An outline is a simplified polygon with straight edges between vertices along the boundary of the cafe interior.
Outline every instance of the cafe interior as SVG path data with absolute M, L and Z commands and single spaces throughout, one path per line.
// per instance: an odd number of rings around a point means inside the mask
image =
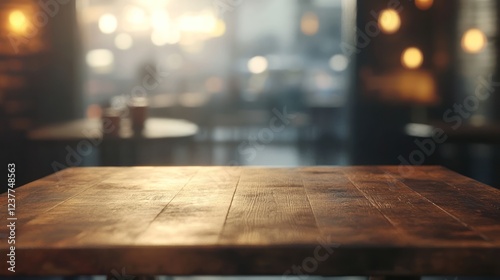
M 106 166 L 263 166 L 282 167 L 315 166 L 397 165 L 402 172 L 410 166 L 439 165 L 496 188 L 500 188 L 500 104 L 500 56 L 499 37 L 500 0 L 379 0 L 375 1 L 325 0 L 1 0 L 0 5 L 0 137 L 2 164 L 16 163 L 16 184 L 22 185 L 70 167 Z M 7 186 L 1 185 L 0 193 L 7 192 Z
M 493 0 L 415 0 L 365 1 L 343 0 L 195 0 L 191 1 L 161 0 L 96 0 L 58 1 L 4 0 L 0 3 L 0 132 L 2 161 L 16 163 L 18 184 L 24 184 L 69 167 L 90 166 L 226 166 L 395 165 L 440 165 L 494 187 L 500 187 L 500 116 L 497 109 L 500 105 L 499 49 L 497 45 L 500 2 Z

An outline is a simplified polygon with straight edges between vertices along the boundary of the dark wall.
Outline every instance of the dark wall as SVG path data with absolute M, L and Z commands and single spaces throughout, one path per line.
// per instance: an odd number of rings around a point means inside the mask
M 5 167 L 9 163 L 16 163 L 16 171 L 17 185 L 21 185 L 36 179 L 47 174 L 41 167 L 46 166 L 35 152 L 37 148 L 36 143 L 31 142 L 27 137 L 28 131 L 39 126 L 51 123 L 56 123 L 75 118 L 80 116 L 81 91 L 79 58 L 79 36 L 77 32 L 75 1 L 60 1 L 68 3 L 53 6 L 41 7 L 38 1 L 4 1 L 0 5 L 0 12 L 3 18 L 7 18 L 10 12 L 15 9 L 25 9 L 35 12 L 43 12 L 47 19 L 45 24 L 39 23 L 34 32 L 36 34 L 18 45 L 21 51 L 17 52 L 10 48 L 4 48 L 0 50 L 0 63 L 11 65 L 18 65 L 18 68 L 8 68 L 1 75 L 13 75 L 24 82 L 13 90 L 1 90 L 4 97 L 0 99 L 0 143 L 2 147 L 0 154 L 0 165 Z M 9 29 L 0 30 L 2 41 L 8 40 Z M 35 19 L 33 14 L 27 13 L 27 19 L 32 23 Z M 1 191 L 6 191 L 3 185 Z M 48 1 L 52 3 L 59 3 L 55 1 Z

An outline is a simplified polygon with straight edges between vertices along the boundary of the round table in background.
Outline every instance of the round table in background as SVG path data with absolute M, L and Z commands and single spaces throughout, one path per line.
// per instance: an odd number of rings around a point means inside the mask
M 193 136 L 198 132 L 198 126 L 191 122 L 179 119 L 161 118 L 150 118 L 146 120 L 145 127 L 141 132 L 134 132 L 131 128 L 129 120 L 125 119 L 121 121 L 120 129 L 116 135 L 103 133 L 102 119 L 80 119 L 59 124 L 43 127 L 33 130 L 28 133 L 28 139 L 32 141 L 40 142 L 77 143 L 83 141 L 87 141 L 98 148 L 100 152 L 101 165 L 136 165 L 138 157 L 138 150 L 141 146 L 145 146 L 157 142 L 167 146 L 182 141 L 190 141 Z M 127 158 L 125 162 L 120 159 Z M 61 145 L 61 150 L 66 148 Z

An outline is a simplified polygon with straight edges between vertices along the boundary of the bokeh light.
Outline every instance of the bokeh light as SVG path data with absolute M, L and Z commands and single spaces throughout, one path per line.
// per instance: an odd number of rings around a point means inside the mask
M 485 35 L 481 30 L 473 28 L 474 29 L 470 29 L 465 32 L 462 38 L 462 46 L 463 50 L 469 53 L 477 53 L 483 50 L 486 45 L 487 41 L 487 39 Z
M 317 15 L 311 12 L 307 12 L 302 16 L 301 23 L 301 31 L 306 35 L 311 36 L 317 33 L 319 29 L 319 21 Z
M 167 34 L 164 32 L 157 30 L 156 30 L 152 32 L 151 36 L 151 40 L 153 44 L 157 46 L 161 46 L 166 45 L 168 41 L 167 38 Z
M 172 29 L 170 29 L 167 35 L 167 43 L 170 44 L 176 44 L 180 42 L 181 38 L 181 34 L 178 29 L 174 28 Z
M 139 7 L 135 6 L 127 6 L 125 9 L 125 17 L 128 22 L 134 24 L 141 24 L 146 18 L 145 11 Z
M 116 31 L 118 23 L 117 24 L 117 20 L 115 16 L 111 14 L 103 14 L 99 19 L 98 25 L 101 32 L 105 34 L 110 34 Z
M 163 30 L 168 29 L 170 25 L 170 18 L 169 14 L 165 11 L 161 10 L 158 10 L 154 11 L 151 17 L 151 25 L 154 29 Z
M 399 15 L 396 10 L 392 9 L 386 9 L 381 12 L 379 16 L 378 23 L 379 26 L 382 32 L 389 34 L 396 33 L 394 32 L 398 31 L 401 25 L 401 20 Z
M 89 66 L 93 68 L 97 68 L 108 67 L 112 65 L 114 61 L 114 56 L 112 52 L 110 50 L 106 49 L 96 49 L 89 51 L 86 56 L 86 61 Z
M 123 12 L 123 26 L 124 30 L 129 31 L 144 31 L 149 29 L 153 23 L 152 20 L 158 20 L 157 15 L 155 19 L 152 18 L 150 19 L 142 8 L 136 6 L 130 5 L 124 7 Z M 162 24 L 161 22 L 157 22 L 153 24 Z
M 251 73 L 255 74 L 259 74 L 265 72 L 268 68 L 268 61 L 265 57 L 261 56 L 255 56 L 248 61 L 248 69 Z
M 185 14 L 181 16 L 178 20 L 179 29 L 184 32 L 203 33 L 207 34 L 211 33 L 216 29 L 217 21 L 216 17 L 212 12 L 208 11 L 204 11 L 199 14 Z
M 133 44 L 133 40 L 131 36 L 129 34 L 125 33 L 121 33 L 116 36 L 114 41 L 115 45 L 118 49 L 125 50 L 129 49 L 131 48 Z
M 329 62 L 330 68 L 335 71 L 337 72 L 341 72 L 344 71 L 347 67 L 349 62 L 346 56 L 339 54 L 332 56 Z
M 216 25 L 211 35 L 214 37 L 219 37 L 224 35 L 226 31 L 226 25 L 224 21 L 220 19 L 218 21 L 217 19 Z
M 433 4 L 434 0 L 415 0 L 415 4 L 418 9 L 422 10 L 426 10 L 431 8 Z
M 9 19 L 10 29 L 14 32 L 18 34 L 22 34 L 26 33 L 29 23 L 26 16 L 22 11 L 18 10 L 13 10 L 9 15 Z
M 406 49 L 403 53 L 401 58 L 403 66 L 409 69 L 414 69 L 418 68 L 422 65 L 423 61 L 423 55 L 421 51 L 417 48 L 415 47 L 411 47 Z

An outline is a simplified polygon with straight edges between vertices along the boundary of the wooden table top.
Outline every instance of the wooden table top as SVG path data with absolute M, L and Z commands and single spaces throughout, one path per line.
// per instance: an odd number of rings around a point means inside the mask
M 103 137 L 102 123 L 101 119 L 79 119 L 76 120 L 54 125 L 43 127 L 33 130 L 28 133 L 28 138 L 32 140 L 43 141 L 68 141 L 86 139 L 92 138 L 99 139 Z M 109 137 L 109 139 L 117 138 L 118 139 L 130 139 L 134 138 L 151 139 L 180 138 L 194 136 L 198 130 L 198 126 L 191 122 L 179 119 L 159 118 L 148 118 L 145 123 L 145 128 L 140 135 L 135 135 L 127 120 L 122 120 L 121 130 L 118 137 Z
M 398 167 L 374 166 L 370 167 L 313 167 L 291 168 L 227 167 L 116 167 L 70 168 L 16 189 L 16 274 L 47 275 L 110 274 L 125 269 L 127 275 L 291 275 L 300 273 L 327 275 L 500 275 L 500 191 L 440 167 L 415 167 L 411 174 L 401 173 Z M 8 247 L 6 226 L 0 228 L 0 247 L 4 253 Z M 6 224 L 7 194 L 1 194 L 2 220 Z M 5 267 L 5 254 L 0 275 L 13 275 Z

